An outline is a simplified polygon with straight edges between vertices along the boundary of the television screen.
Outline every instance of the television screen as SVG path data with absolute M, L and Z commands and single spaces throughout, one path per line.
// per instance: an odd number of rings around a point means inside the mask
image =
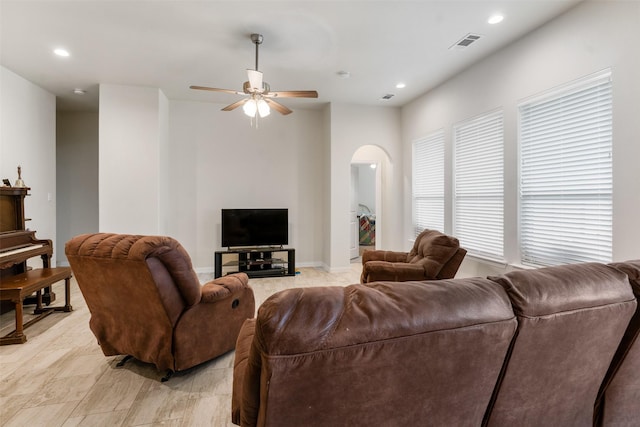
M 288 244 L 288 209 L 222 209 L 222 247 L 255 246 L 278 246 Z

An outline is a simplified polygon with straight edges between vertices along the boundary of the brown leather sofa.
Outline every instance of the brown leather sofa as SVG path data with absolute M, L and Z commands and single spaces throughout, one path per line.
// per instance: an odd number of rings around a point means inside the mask
M 518 322 L 518 332 L 512 343 L 509 356 L 488 411 L 486 426 L 589 426 L 593 421 L 594 405 L 600 386 L 631 317 L 635 311 L 637 303 L 624 273 L 608 265 L 589 263 L 509 273 L 492 279 L 503 286 L 511 299 Z
M 418 235 L 410 252 L 403 252 L 376 250 L 365 250 L 362 255 L 362 266 L 361 283 L 367 283 L 379 281 L 415 281 L 453 278 L 468 251 L 461 247 L 457 238 L 446 235 L 435 230 L 425 230 Z
M 640 305 L 639 305 L 628 327 L 611 364 L 600 390 L 596 404 L 595 427 L 624 426 L 640 426 Z M 630 261 L 623 263 L 614 263 L 613 266 L 626 273 L 636 297 L 640 299 L 640 261 Z
M 173 371 L 182 371 L 214 358 L 233 349 L 241 326 L 245 320 L 254 317 L 255 305 L 253 292 L 244 273 L 226 276 L 201 285 L 193 269 L 189 255 L 177 241 L 169 237 L 98 233 L 77 236 L 66 243 L 65 252 L 91 314 L 90 326 L 105 356 L 122 355 L 132 356 L 141 361 L 155 364 L 158 370 L 168 370 L 170 374 L 162 379 L 167 380 Z
M 260 306 L 257 317 L 244 323 L 238 339 L 234 367 L 231 421 L 242 426 L 369 426 L 373 425 L 396 426 L 589 426 L 592 420 L 597 392 L 637 305 L 626 274 L 611 266 L 591 263 L 509 273 L 500 277 L 455 279 L 418 282 L 383 282 L 337 287 L 290 289 L 273 295 Z

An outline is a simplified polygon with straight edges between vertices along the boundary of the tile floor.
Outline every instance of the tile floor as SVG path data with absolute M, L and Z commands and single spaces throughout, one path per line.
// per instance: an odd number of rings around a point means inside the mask
M 123 367 L 115 367 L 121 357 L 104 357 L 88 325 L 90 315 L 76 283 L 72 280 L 72 303 L 74 311 L 70 313 L 54 313 L 25 330 L 28 340 L 25 344 L 0 347 L 0 426 L 45 426 L 49 427 L 98 426 L 230 426 L 233 352 L 184 372 L 177 373 L 166 383 L 159 382 L 163 374 L 150 365 L 131 360 Z M 330 273 L 314 268 L 300 268 L 296 277 L 249 279 L 255 294 L 257 306 L 273 293 L 286 288 L 316 286 L 341 286 L 359 282 L 361 268 L 359 262 L 353 262 L 350 270 L 342 273 Z M 13 311 L 0 315 L 0 334 L 4 335 L 14 329 Z M 58 298 L 53 304 L 58 306 L 64 299 L 63 283 L 53 286 Z M 200 275 L 201 283 L 209 280 L 212 275 Z M 25 306 L 25 313 L 29 313 L 33 307 Z

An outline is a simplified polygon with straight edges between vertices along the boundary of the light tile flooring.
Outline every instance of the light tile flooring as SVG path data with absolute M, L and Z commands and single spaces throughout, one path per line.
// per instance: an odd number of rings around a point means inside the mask
M 233 352 L 184 372 L 177 373 L 166 383 L 159 382 L 164 372 L 158 372 L 154 366 L 131 360 L 123 367 L 115 367 L 121 357 L 104 357 L 88 325 L 90 315 L 76 283 L 72 280 L 72 303 L 74 311 L 70 313 L 54 313 L 25 330 L 28 340 L 25 344 L 0 347 L 0 426 L 62 426 L 66 427 L 79 426 L 230 426 Z M 296 277 L 250 279 L 250 284 L 254 290 L 257 306 L 273 293 L 286 288 L 317 286 L 342 286 L 359 282 L 361 268 L 358 262 L 353 262 L 349 271 L 342 273 L 329 273 L 313 268 L 300 268 Z M 0 316 L 0 333 L 4 335 L 14 329 L 13 311 Z M 54 286 L 57 298 L 53 305 L 57 305 L 64 300 L 64 289 L 62 283 Z M 201 282 L 206 282 L 211 276 L 200 275 Z M 26 305 L 25 313 L 31 312 L 31 307 Z

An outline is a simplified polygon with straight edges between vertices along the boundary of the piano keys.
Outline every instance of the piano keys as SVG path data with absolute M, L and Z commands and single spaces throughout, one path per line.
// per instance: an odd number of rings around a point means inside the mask
M 35 231 L 25 230 L 17 230 L 15 231 L 0 232 L 0 277 L 22 273 L 27 270 L 26 261 L 30 258 L 40 256 L 42 260 L 43 268 L 49 268 L 53 250 L 52 240 L 41 240 L 35 238 Z

